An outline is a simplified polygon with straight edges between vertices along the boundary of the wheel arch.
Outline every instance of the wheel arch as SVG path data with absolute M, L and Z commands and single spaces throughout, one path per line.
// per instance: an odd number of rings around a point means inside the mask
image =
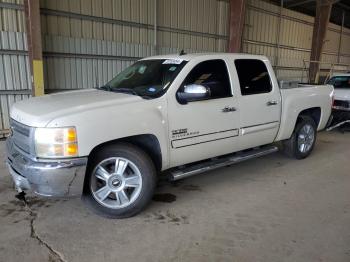
M 322 126 L 322 109 L 319 107 L 311 107 L 309 108 L 298 110 L 292 110 L 291 108 L 283 115 L 282 116 L 280 129 L 276 137 L 275 141 L 279 141 L 289 139 L 292 135 L 295 128 L 302 118 L 302 116 L 309 116 L 315 121 L 316 125 L 318 131 L 321 124 Z
M 303 116 L 307 116 L 311 117 L 315 122 L 317 128 L 318 127 L 320 123 L 321 115 L 321 108 L 319 107 L 312 107 L 314 108 L 309 108 L 304 110 L 300 112 L 297 118 L 297 122 L 296 122 L 295 126 L 301 121 L 302 117 Z
M 107 141 L 96 146 L 92 149 L 88 157 L 88 165 L 93 155 L 104 147 L 108 146 L 115 145 L 122 142 L 132 144 L 136 146 L 145 151 L 149 156 L 153 162 L 156 168 L 157 172 L 161 171 L 162 167 L 162 154 L 160 144 L 158 139 L 155 135 L 151 134 L 142 134 L 138 135 L 120 138 L 113 140 Z

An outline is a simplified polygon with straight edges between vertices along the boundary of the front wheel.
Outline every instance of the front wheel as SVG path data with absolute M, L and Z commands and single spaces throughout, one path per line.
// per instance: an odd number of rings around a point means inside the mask
M 316 139 L 317 133 L 317 129 L 315 121 L 311 117 L 307 116 L 300 116 L 299 120 L 296 126 L 290 139 L 283 141 L 283 151 L 288 155 L 297 159 L 301 159 L 305 158 L 310 155 L 314 147 Z
M 156 173 L 153 162 L 145 152 L 131 144 L 121 143 L 120 144 L 104 148 L 97 152 L 92 158 L 87 170 L 86 179 L 84 186 L 83 199 L 93 211 L 103 216 L 111 218 L 123 218 L 130 217 L 138 213 L 150 202 L 155 188 L 156 180 Z

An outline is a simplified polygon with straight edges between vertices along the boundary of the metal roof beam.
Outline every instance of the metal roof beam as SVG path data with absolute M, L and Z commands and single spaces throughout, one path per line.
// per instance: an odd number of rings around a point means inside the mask
M 315 0 L 307 0 L 299 2 L 298 2 L 290 4 L 291 5 L 287 5 L 284 7 L 289 8 L 290 8 L 306 4 L 311 2 L 315 2 Z
M 343 8 L 347 10 L 350 10 L 350 6 L 346 5 L 342 3 L 337 2 L 336 5 Z

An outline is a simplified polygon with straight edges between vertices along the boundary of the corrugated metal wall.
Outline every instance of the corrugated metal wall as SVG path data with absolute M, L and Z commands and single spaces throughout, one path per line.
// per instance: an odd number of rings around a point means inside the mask
M 0 138 L 4 129 L 8 129 L 9 125 L 9 120 L 8 115 L 10 106 L 15 102 L 29 97 L 30 92 L 29 87 L 30 83 L 29 79 L 30 75 L 28 64 L 28 58 L 26 52 L 27 48 L 25 40 L 26 36 L 24 32 L 24 16 L 22 11 L 10 8 L 0 8 Z M 23 1 L 6 1 L 4 4 L 8 3 L 13 4 L 23 4 Z
M 308 72 L 304 69 L 310 64 L 307 61 L 304 65 L 304 60 L 309 61 L 310 59 L 314 18 L 294 11 L 283 8 L 281 13 L 280 7 L 261 0 L 248 0 L 247 5 L 246 18 L 243 37 L 243 52 L 255 54 L 263 54 L 268 56 L 275 67 L 278 78 L 302 81 L 307 81 Z M 327 32 L 325 45 L 323 51 L 321 68 L 324 69 L 324 76 L 331 67 L 331 63 L 338 63 L 338 55 L 341 26 L 330 24 Z M 350 30 L 344 28 L 340 53 L 339 62 L 343 64 L 350 64 Z M 335 69 L 345 69 L 344 66 L 336 66 Z
M 184 49 L 188 52 L 225 51 L 227 42 L 228 9 L 229 5 L 226 1 L 208 0 L 108 0 L 41 0 L 42 14 L 41 19 L 42 23 L 43 45 L 45 61 L 45 89 L 50 90 L 85 88 L 103 84 L 124 68 L 139 58 L 156 54 L 174 53 Z M 154 29 L 155 25 L 157 29 L 155 38 Z M 157 12 L 157 19 L 154 18 Z

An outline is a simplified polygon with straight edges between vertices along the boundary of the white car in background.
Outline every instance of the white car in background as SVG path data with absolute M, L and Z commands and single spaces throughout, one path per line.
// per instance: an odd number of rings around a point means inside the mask
M 350 73 L 346 74 L 337 74 L 332 76 L 327 83 L 334 86 L 334 94 L 333 113 L 334 119 L 337 121 L 350 119 Z

